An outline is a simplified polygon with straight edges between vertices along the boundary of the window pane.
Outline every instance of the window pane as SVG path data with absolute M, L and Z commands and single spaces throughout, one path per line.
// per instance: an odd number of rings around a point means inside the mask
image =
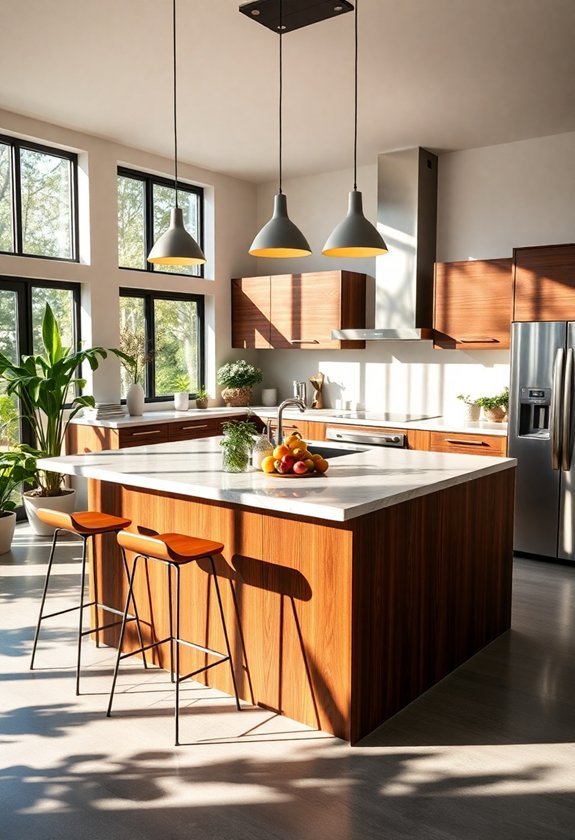
M 23 253 L 28 254 L 72 259 L 74 255 L 73 240 L 71 190 L 71 164 L 69 160 L 45 153 L 22 148 L 20 154 L 21 176 L 22 208 L 21 214 Z
M 33 354 L 43 353 L 42 325 L 46 304 L 49 304 L 52 309 L 60 330 L 63 347 L 75 347 L 74 301 L 73 292 L 68 289 L 64 289 L 32 286 L 32 330 Z
M 164 231 L 168 229 L 170 218 L 170 211 L 175 205 L 175 190 L 171 187 L 153 184 L 153 237 L 154 243 Z M 178 194 L 179 206 L 183 209 L 184 222 L 187 232 L 199 243 L 198 221 L 199 217 L 199 198 L 197 194 L 179 190 Z M 154 266 L 154 270 L 159 270 L 170 273 L 200 275 L 200 266 L 164 266 Z
M 0 290 L 0 351 L 12 361 L 18 361 L 18 319 L 17 296 L 16 292 L 8 290 Z M 19 439 L 19 433 L 18 410 L 16 397 L 7 395 L 5 379 L 1 378 L 0 383 L 0 448 L 7 448 L 14 445 Z
M 122 267 L 140 269 L 146 269 L 145 218 L 145 183 L 141 180 L 124 176 L 118 176 L 118 265 Z
M 14 251 L 13 219 L 12 212 L 12 180 L 11 147 L 6 144 L 0 144 L 0 251 L 10 252 Z
M 176 377 L 188 374 L 190 381 L 190 392 L 195 393 L 203 383 L 199 381 L 199 329 L 197 307 L 195 301 L 169 300 L 156 300 L 154 304 L 155 332 L 155 387 L 157 396 L 166 396 L 174 393 Z
M 120 349 L 129 355 L 138 356 L 138 367 L 137 380 L 147 391 L 145 378 L 144 359 L 147 343 L 145 316 L 145 303 L 143 298 L 127 296 L 120 298 Z M 134 381 L 130 372 L 122 364 L 121 373 L 121 398 L 125 398 L 129 387 Z

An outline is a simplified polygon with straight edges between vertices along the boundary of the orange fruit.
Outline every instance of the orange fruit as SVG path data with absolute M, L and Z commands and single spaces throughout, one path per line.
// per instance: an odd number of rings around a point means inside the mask
M 284 439 L 284 445 L 290 448 L 290 449 L 300 445 L 301 441 L 301 436 L 295 433 L 288 436 Z
M 308 468 L 309 472 L 313 470 L 315 466 L 315 462 L 311 458 L 307 458 L 304 462 Z
M 320 457 L 319 459 L 315 461 L 315 469 L 320 473 L 324 473 L 328 470 L 329 466 L 328 461 Z
M 291 451 L 289 447 L 283 444 L 279 444 L 281 445 L 276 446 L 273 452 L 273 457 L 276 459 L 280 459 L 285 456 L 291 454 Z
M 316 462 L 319 460 L 323 460 L 322 455 L 319 453 L 310 453 L 311 458 Z
M 265 473 L 274 473 L 275 469 L 274 465 L 275 459 L 273 455 L 264 457 L 261 462 L 261 470 Z
M 307 459 L 309 454 L 306 449 L 300 447 L 292 449 L 293 456 L 298 460 L 303 460 Z

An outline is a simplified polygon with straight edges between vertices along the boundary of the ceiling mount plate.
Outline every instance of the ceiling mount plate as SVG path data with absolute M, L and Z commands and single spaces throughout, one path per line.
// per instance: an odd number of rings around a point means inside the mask
M 283 0 L 282 17 L 282 33 L 286 33 L 321 21 L 340 16 L 348 12 L 353 11 L 354 7 L 348 0 Z M 243 14 L 274 32 L 279 33 L 280 0 L 251 0 L 240 5 L 239 11 Z

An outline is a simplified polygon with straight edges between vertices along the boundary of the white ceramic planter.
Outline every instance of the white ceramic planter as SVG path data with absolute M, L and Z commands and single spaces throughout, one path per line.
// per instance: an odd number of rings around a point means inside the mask
M 13 512 L 9 512 L 0 515 L 0 555 L 8 553 L 10 551 L 16 523 L 16 514 Z
M 184 391 L 174 393 L 174 406 L 176 411 L 187 411 L 189 407 L 189 393 Z
M 144 399 L 145 395 L 143 387 L 138 383 L 132 383 L 128 390 L 126 399 L 129 416 L 142 416 L 144 412 Z
M 466 423 L 479 421 L 481 409 L 479 405 L 473 404 L 464 404 L 464 422 Z
M 56 496 L 46 497 L 29 495 L 32 491 L 26 491 L 23 495 L 23 500 L 26 513 L 32 530 L 34 534 L 42 536 L 49 536 L 53 535 L 55 529 L 51 526 L 45 524 L 37 517 L 36 510 L 39 508 L 46 508 L 71 513 L 75 510 L 76 492 L 74 489 L 66 489 L 62 496 Z

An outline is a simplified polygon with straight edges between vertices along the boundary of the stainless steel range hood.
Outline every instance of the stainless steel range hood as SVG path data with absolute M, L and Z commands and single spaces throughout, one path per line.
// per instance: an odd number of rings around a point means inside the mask
M 432 339 L 433 288 L 433 269 L 436 256 L 437 200 L 437 157 L 425 149 L 414 148 L 378 155 L 378 227 L 384 238 L 389 250 L 388 254 L 376 258 L 376 284 L 374 322 L 373 328 L 336 330 L 332 332 L 332 338 L 342 340 L 415 340 Z

